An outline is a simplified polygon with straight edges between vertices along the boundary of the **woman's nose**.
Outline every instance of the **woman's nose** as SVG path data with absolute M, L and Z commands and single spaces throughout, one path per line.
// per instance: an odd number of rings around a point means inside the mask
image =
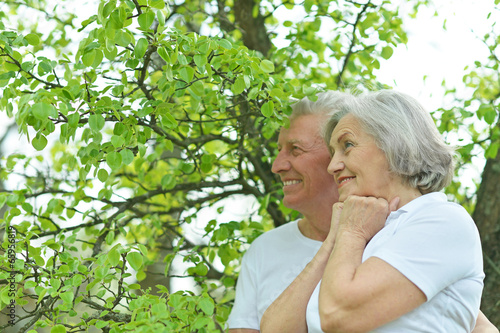
M 342 162 L 340 158 L 334 154 L 328 166 L 327 170 L 329 174 L 333 175 L 342 170 L 345 168 L 344 162 Z

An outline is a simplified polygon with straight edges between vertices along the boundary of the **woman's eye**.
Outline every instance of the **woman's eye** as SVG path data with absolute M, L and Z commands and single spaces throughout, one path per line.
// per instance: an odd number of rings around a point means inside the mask
M 352 142 L 346 141 L 344 144 L 345 149 L 347 149 L 353 147 L 354 145 Z

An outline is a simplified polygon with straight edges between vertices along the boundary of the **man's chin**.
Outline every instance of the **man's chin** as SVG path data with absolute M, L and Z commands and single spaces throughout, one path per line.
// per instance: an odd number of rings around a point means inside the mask
M 295 198 L 291 196 L 285 196 L 283 199 L 283 205 L 288 208 L 291 209 L 296 210 L 300 207 L 300 203 L 303 202 L 297 198 Z

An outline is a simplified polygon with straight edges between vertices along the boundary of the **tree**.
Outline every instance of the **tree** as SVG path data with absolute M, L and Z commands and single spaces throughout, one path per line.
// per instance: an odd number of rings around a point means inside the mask
M 495 325 L 500 326 L 500 261 L 500 165 L 500 123 L 499 114 L 500 92 L 498 69 L 500 64 L 498 56 L 500 33 L 495 23 L 498 18 L 498 6 L 487 17 L 491 25 L 491 31 L 480 37 L 490 52 L 488 59 L 475 62 L 475 67 L 469 70 L 463 77 L 464 87 L 468 94 L 458 94 L 456 89 L 449 89 L 448 94 L 454 97 L 455 102 L 452 108 L 440 110 L 440 128 L 443 133 L 460 133 L 460 146 L 459 151 L 461 167 L 477 163 L 478 157 L 486 160 L 478 188 L 471 191 L 460 191 L 460 183 L 456 182 L 447 190 L 469 209 L 480 231 L 483 249 L 485 278 L 485 286 L 482 299 L 482 310 Z
M 387 1 L 330 1 L 308 0 L 297 5 L 293 2 L 215 1 L 118 0 L 89 2 L 89 15 L 80 14 L 81 3 L 24 0 L 3 2 L 0 14 L 0 108 L 15 121 L 20 133 L 36 152 L 20 149 L 2 159 L 1 172 L 6 190 L 0 194 L 0 205 L 8 208 L 2 219 L 4 234 L 0 269 L 0 308 L 16 326 L 16 331 L 74 332 L 79 330 L 157 332 L 220 332 L 229 313 L 240 257 L 252 240 L 266 230 L 295 218 L 295 214 L 281 205 L 282 190 L 270 170 L 278 128 L 286 126 L 292 100 L 313 95 L 320 89 L 341 89 L 363 82 L 365 87 L 380 85 L 373 73 L 383 59 L 390 59 L 394 47 L 407 41 L 398 7 Z M 193 240 L 185 227 L 203 221 L 207 206 L 221 213 L 226 199 L 236 197 L 255 203 L 251 214 L 225 224 L 214 219 L 204 223 L 201 240 Z M 199 290 L 173 292 L 169 282 L 174 258 L 181 258 L 188 265 L 187 274 L 195 279 Z M 301 20 L 282 20 L 283 15 L 301 12 Z M 415 11 L 424 1 L 411 2 Z M 460 200 L 461 188 L 456 186 L 455 196 Z

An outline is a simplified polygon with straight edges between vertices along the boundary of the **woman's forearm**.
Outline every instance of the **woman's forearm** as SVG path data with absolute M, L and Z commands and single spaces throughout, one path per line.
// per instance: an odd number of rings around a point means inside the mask
M 356 294 L 350 291 L 355 291 L 353 284 L 357 268 L 361 265 L 363 251 L 366 245 L 366 241 L 347 231 L 338 230 L 336 245 L 326 266 L 321 286 L 319 300 L 320 316 L 323 328 L 337 325 L 333 322 L 337 320 L 343 321 L 342 317 L 343 313 L 343 306 L 349 308 L 356 303 Z M 349 304 L 342 304 L 345 302 L 349 302 Z
M 319 308 L 321 327 L 325 332 L 368 332 L 389 322 L 416 308 L 426 300 L 425 294 L 399 271 L 385 261 L 376 257 L 371 257 L 362 263 L 363 255 L 367 244 L 384 226 L 388 213 L 394 210 L 398 200 L 391 200 L 390 204 L 383 200 L 366 197 L 349 197 L 344 204 L 334 248 L 324 273 L 319 294 Z

